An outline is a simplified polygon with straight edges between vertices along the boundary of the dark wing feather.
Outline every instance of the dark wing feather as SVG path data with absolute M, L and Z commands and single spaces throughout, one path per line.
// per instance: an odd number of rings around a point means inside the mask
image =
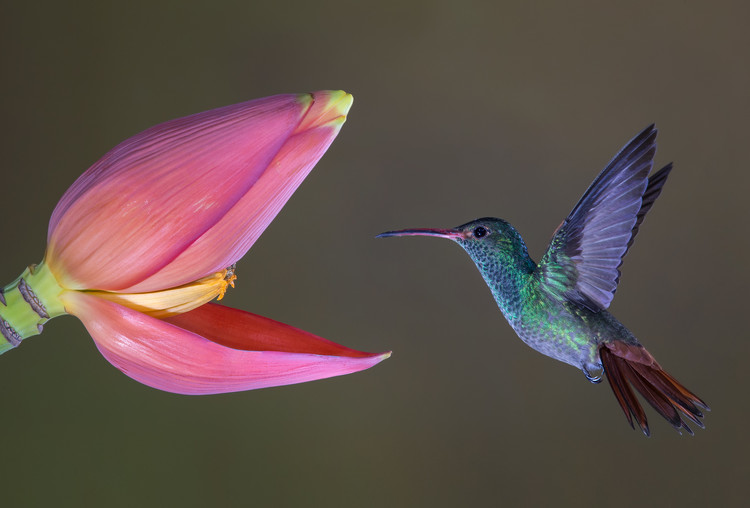
M 632 230 L 630 239 L 628 243 L 626 253 L 632 245 L 645 216 L 661 193 L 663 186 L 666 181 L 668 176 L 672 169 L 672 163 L 669 163 L 657 172 L 651 175 L 648 179 L 648 185 L 642 199 L 642 204 L 637 216 L 636 222 Z
M 649 180 L 648 175 L 652 168 L 656 147 L 656 129 L 651 125 L 635 137 L 620 151 L 597 177 L 556 232 L 539 265 L 541 282 L 546 290 L 555 295 L 567 298 L 595 312 L 607 308 L 611 303 L 619 281 L 619 268 L 646 214 L 659 194 L 671 168 L 671 164 L 657 172 Z

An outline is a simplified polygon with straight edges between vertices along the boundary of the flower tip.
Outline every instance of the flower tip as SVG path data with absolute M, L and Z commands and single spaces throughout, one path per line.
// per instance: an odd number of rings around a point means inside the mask
M 364 356 L 356 357 L 356 365 L 355 370 L 351 370 L 354 372 L 371 368 L 378 364 L 387 359 L 392 355 L 392 351 L 387 351 L 380 353 L 364 353 Z
M 308 105 L 309 109 L 304 119 L 297 129 L 298 132 L 318 127 L 329 127 L 340 128 L 346 120 L 347 114 L 353 103 L 353 96 L 346 92 L 340 90 L 334 91 L 327 90 L 315 92 L 301 96 L 300 101 Z
M 311 94 L 315 102 L 319 104 L 332 115 L 339 116 L 346 116 L 353 103 L 353 96 L 350 94 L 342 90 L 337 90 L 333 91 L 328 90 L 315 92 Z

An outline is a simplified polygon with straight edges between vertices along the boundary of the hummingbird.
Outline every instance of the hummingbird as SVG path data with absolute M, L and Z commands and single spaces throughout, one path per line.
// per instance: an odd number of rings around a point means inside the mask
M 632 429 L 635 421 L 646 437 L 650 435 L 647 417 L 634 392 L 633 388 L 680 433 L 682 429 L 692 435 L 688 421 L 703 429 L 703 410 L 710 410 L 706 403 L 668 374 L 628 329 L 607 311 L 618 285 L 621 265 L 646 215 L 658 197 L 672 169 L 671 163 L 651 175 L 656 148 L 657 129 L 652 124 L 627 143 L 590 185 L 571 212 L 554 233 L 547 249 L 539 264 L 533 261 L 521 236 L 513 226 L 503 219 L 482 217 L 452 229 L 407 229 L 382 233 L 377 238 L 419 235 L 450 239 L 462 247 L 476 265 L 504 316 L 521 340 L 538 352 L 581 369 L 590 382 L 599 383 L 605 375 Z

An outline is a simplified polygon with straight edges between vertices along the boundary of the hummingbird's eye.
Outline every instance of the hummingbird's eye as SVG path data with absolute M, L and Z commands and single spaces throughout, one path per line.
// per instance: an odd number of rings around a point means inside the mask
M 477 238 L 481 238 L 487 235 L 489 232 L 486 228 L 482 226 L 477 226 L 473 231 L 473 235 Z

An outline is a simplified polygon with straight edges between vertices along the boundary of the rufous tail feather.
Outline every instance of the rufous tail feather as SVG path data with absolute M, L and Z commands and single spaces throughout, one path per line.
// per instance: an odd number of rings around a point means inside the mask
M 646 349 L 639 345 L 630 345 L 620 341 L 611 342 L 600 346 L 600 356 L 603 368 L 614 394 L 623 410 L 630 425 L 634 428 L 634 420 L 646 436 L 650 435 L 646 416 L 632 388 L 636 389 L 647 402 L 678 431 L 685 429 L 689 434 L 694 435 L 685 418 L 703 429 L 701 409 L 710 410 L 708 405 L 678 382 L 673 377 L 663 370 Z

